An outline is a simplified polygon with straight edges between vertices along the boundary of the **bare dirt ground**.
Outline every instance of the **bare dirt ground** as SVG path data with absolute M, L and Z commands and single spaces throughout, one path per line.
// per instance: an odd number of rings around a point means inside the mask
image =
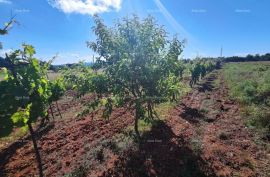
M 89 150 L 95 147 L 97 143 L 114 135 L 121 132 L 122 130 L 133 122 L 132 116 L 125 109 L 121 108 L 116 110 L 112 115 L 110 121 L 106 121 L 102 119 L 96 120 L 92 120 L 92 117 L 86 117 L 79 120 L 57 121 L 48 133 L 41 136 L 38 142 L 43 162 L 44 171 L 46 176 L 59 176 L 70 172 L 80 165 L 80 162 L 85 154 L 85 150 Z M 1 154 L 1 169 L 0 176 L 33 176 L 37 174 L 35 155 L 33 149 L 32 142 L 26 139 L 23 143 L 19 143 L 14 147 L 10 147 L 5 152 Z
M 81 119 L 68 119 L 57 121 L 40 132 L 38 136 L 38 144 L 42 157 L 45 176 L 62 176 L 77 169 L 77 176 L 112 176 L 129 176 L 133 177 L 154 176 L 180 177 L 203 176 L 240 176 L 244 177 L 253 176 L 270 176 L 269 156 L 264 148 L 254 143 L 252 134 L 245 126 L 243 119 L 240 115 L 239 105 L 228 98 L 228 90 L 221 75 L 216 71 L 211 74 L 190 93 L 182 99 L 180 103 L 171 110 L 165 121 L 157 121 L 149 132 L 142 134 L 142 141 L 139 145 L 133 142 L 130 146 L 124 146 L 124 150 L 119 153 L 111 140 L 123 132 L 125 128 L 133 124 L 133 117 L 131 112 L 121 108 L 115 109 L 109 121 L 101 119 L 101 112 L 96 112 L 93 120 L 91 115 Z M 0 176 L 34 176 L 38 174 L 32 143 L 27 138 L 20 142 L 14 143 L 0 152 Z M 64 104 L 60 103 L 61 110 L 70 110 L 69 106 L 77 103 Z M 126 141 L 120 138 L 120 143 Z
M 253 134 L 245 127 L 243 119 L 240 115 L 238 104 L 228 98 L 228 90 L 221 75 L 219 79 L 220 82 L 216 84 L 218 74 L 216 70 L 203 82 L 188 95 L 182 99 L 181 103 L 173 109 L 168 117 L 166 122 L 162 122 L 152 128 L 152 131 L 144 135 L 144 141 L 137 152 L 127 152 L 127 154 L 115 162 L 115 167 L 104 172 L 103 176 L 181 176 L 185 177 L 190 176 L 240 176 L 244 177 L 253 176 L 270 176 L 270 164 L 269 156 L 263 147 L 255 144 L 253 140 Z
M 76 97 L 76 93 L 75 92 L 70 90 L 66 92 L 64 96 L 58 101 L 59 111 L 60 109 L 61 117 L 58 110 L 56 102 L 52 103 L 52 111 L 49 108 L 49 116 L 51 120 L 51 121 L 66 120 L 72 119 L 76 117 L 77 114 L 81 112 L 84 108 L 84 103 L 91 101 L 93 99 L 93 95 L 89 94 L 86 95 L 81 98 L 77 99 Z M 11 134 L 7 137 L 4 137 L 0 138 L 0 152 L 7 147 L 14 143 L 14 141 L 21 141 L 27 136 L 27 132 L 23 132 L 20 128 L 15 128 Z M 36 125 L 40 124 L 39 120 L 37 123 L 36 121 Z M 54 119 L 53 118 L 52 113 L 53 111 Z

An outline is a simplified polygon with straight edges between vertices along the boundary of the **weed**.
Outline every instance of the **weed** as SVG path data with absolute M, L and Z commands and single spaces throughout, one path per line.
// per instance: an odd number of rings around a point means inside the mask
M 91 148 L 90 147 L 87 143 L 84 147 L 84 151 L 88 152 L 88 150 L 89 152 Z
M 98 162 L 103 162 L 105 158 L 104 155 L 103 147 L 101 146 L 99 146 L 93 150 L 92 153 L 94 157 L 94 159 L 100 161 Z
M 199 112 L 207 114 L 209 111 L 208 109 L 204 108 L 203 108 L 199 110 Z
M 219 135 L 219 139 L 224 140 L 228 140 L 229 138 L 229 134 L 224 132 L 221 132 Z
M 243 161 L 242 165 L 247 167 L 253 170 L 254 170 L 256 166 L 254 161 L 247 153 L 243 153 L 242 155 L 243 159 Z
M 192 139 L 190 143 L 191 145 L 191 147 L 195 155 L 197 155 L 197 156 L 201 154 L 203 149 L 202 150 L 203 146 L 202 148 L 202 143 L 200 139 L 194 139 L 196 138 Z
M 119 149 L 117 143 L 113 140 L 107 140 L 103 142 L 102 145 L 104 148 L 108 148 L 113 152 L 117 154 L 119 151 Z
M 81 165 L 81 166 L 78 167 L 80 168 L 77 168 L 72 172 L 69 174 L 64 175 L 64 177 L 86 177 L 87 176 L 87 172 L 88 170 L 85 166 Z

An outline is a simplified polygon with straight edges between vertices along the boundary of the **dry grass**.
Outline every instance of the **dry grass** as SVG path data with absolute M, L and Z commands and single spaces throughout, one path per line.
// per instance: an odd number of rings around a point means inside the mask
M 60 76 L 61 76 L 61 73 L 57 72 L 56 72 L 49 70 L 47 74 L 48 74 L 49 81 L 50 80 L 52 81 L 55 80 Z

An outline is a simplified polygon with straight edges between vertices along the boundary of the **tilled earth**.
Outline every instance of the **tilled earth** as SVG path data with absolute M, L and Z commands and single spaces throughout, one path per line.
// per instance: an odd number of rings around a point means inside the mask
M 109 121 L 96 117 L 101 117 L 100 111 L 94 114 L 95 119 L 90 115 L 80 119 L 63 120 L 57 121 L 52 125 L 39 134 L 38 144 L 42 157 L 45 176 L 62 176 L 79 168 L 78 174 L 83 171 L 82 176 L 130 176 L 134 177 L 151 176 L 183 177 L 200 176 L 241 176 L 245 177 L 252 176 L 270 176 L 269 172 L 270 166 L 269 154 L 260 146 L 255 144 L 253 140 L 253 135 L 245 126 L 243 119 L 240 115 L 239 105 L 228 97 L 228 90 L 223 80 L 222 74 L 216 71 L 209 75 L 206 79 L 195 87 L 192 92 L 185 96 L 178 105 L 173 108 L 167 116 L 165 121 L 157 121 L 153 126 L 151 131 L 147 132 L 142 135 L 142 141 L 139 145 L 135 143 L 133 148 L 127 146 L 125 150 L 120 154 L 108 149 L 100 149 L 100 143 L 111 139 L 122 132 L 127 127 L 133 124 L 133 117 L 131 112 L 121 108 L 115 109 Z M 3 150 L 0 155 L 1 159 L 0 166 L 0 176 L 34 176 L 38 174 L 32 142 L 26 139 L 22 142 L 18 142 Z M 86 170 L 81 167 L 86 162 L 91 163 L 91 167 Z M 69 104 L 60 105 L 61 110 L 69 109 Z M 219 82 L 216 84 L 218 75 Z M 70 105 L 77 104 L 72 102 Z
M 191 93 L 184 97 L 176 107 L 172 109 L 165 122 L 162 122 L 152 128 L 152 131 L 144 135 L 144 140 L 138 151 L 131 152 L 127 151 L 125 156 L 116 161 L 114 167 L 103 173 L 104 176 L 173 176 L 181 176 L 185 177 L 192 176 L 222 176 L 226 177 L 237 176 L 247 177 L 252 176 L 270 176 L 270 161 L 269 156 L 263 147 L 255 144 L 253 140 L 253 134 L 246 128 L 242 117 L 240 117 L 239 105 L 228 98 L 228 89 L 225 85 L 221 74 L 215 71 L 196 87 Z M 215 84 L 218 75 L 220 76 L 219 83 Z
M 93 120 L 91 116 L 80 119 L 64 120 L 55 122 L 53 126 L 48 126 L 47 131 L 43 136 L 40 134 L 38 141 L 38 145 L 41 155 L 45 176 L 60 176 L 69 173 L 80 166 L 85 159 L 83 159 L 86 153 L 97 146 L 97 144 L 105 139 L 110 139 L 113 135 L 118 134 L 129 125 L 133 123 L 133 118 L 130 112 L 127 111 L 123 108 L 117 108 L 112 114 L 110 120 L 107 121 L 101 118 L 101 113 L 96 112 Z M 1 152 L 0 176 L 34 176 L 38 174 L 38 170 L 36 166 L 36 161 L 32 143 L 28 137 L 21 142 L 14 143 L 9 147 Z M 100 119 L 95 118 L 100 116 Z

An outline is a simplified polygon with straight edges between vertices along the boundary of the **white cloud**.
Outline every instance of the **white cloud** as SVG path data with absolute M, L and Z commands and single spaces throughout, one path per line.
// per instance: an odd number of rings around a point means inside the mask
M 11 49 L 3 49 L 1 50 L 0 51 L 0 57 L 5 57 L 6 53 L 8 54 L 14 51 Z
M 235 12 L 238 13 L 250 13 L 252 11 L 249 9 L 235 9 Z
M 0 0 L 0 3 L 7 4 L 11 4 L 13 3 L 9 0 Z
M 122 0 L 48 0 L 48 2 L 51 6 L 60 10 L 64 12 L 65 13 L 77 13 L 82 14 L 93 15 L 97 13 L 101 13 L 106 12 L 113 10 L 115 10 L 117 11 L 121 9 Z
M 15 9 L 15 12 L 18 13 L 27 13 L 31 11 L 28 9 Z

